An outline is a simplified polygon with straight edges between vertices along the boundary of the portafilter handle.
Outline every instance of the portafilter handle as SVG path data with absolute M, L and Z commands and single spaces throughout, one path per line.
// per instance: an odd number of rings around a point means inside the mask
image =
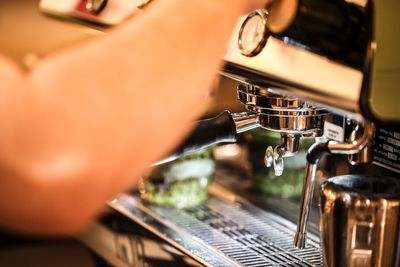
M 233 143 L 237 141 L 237 135 L 243 132 L 259 127 L 259 117 L 257 113 L 248 112 L 236 113 L 232 113 L 228 111 L 224 111 L 224 112 L 213 118 L 198 121 L 197 124 L 191 133 L 187 138 L 174 152 L 174 153 L 163 159 L 153 164 L 153 166 L 169 162 L 187 154 L 195 152 L 210 146 L 221 143 Z

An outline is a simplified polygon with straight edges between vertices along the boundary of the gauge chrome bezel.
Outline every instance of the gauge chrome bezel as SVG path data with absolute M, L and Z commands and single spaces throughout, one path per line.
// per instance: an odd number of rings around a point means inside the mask
M 238 36 L 238 45 L 240 53 L 245 56 L 252 57 L 257 55 L 261 52 L 265 45 L 270 34 L 267 26 L 268 12 L 267 10 L 263 9 L 257 9 L 249 14 L 243 22 L 240 28 Z M 244 46 L 243 34 L 248 22 L 255 17 L 260 17 L 263 27 L 262 39 L 259 42 L 254 49 L 250 50 L 247 50 Z

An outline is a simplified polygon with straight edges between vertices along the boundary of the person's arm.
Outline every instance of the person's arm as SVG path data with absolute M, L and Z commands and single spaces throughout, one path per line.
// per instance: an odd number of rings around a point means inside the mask
M 227 41 L 239 15 L 265 2 L 258 0 L 221 0 L 215 1 L 193 0 L 159 0 L 153 2 L 142 14 L 102 37 L 47 57 L 34 66 L 31 71 L 25 72 L 5 58 L 0 58 L 0 226 L 19 231 L 43 234 L 69 233 L 81 229 L 101 211 L 106 200 L 134 185 L 145 168 L 174 148 L 190 129 L 193 121 L 203 112 L 205 97 L 220 65 Z

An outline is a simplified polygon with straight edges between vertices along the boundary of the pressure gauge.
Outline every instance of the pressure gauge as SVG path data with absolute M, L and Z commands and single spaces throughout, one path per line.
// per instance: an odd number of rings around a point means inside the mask
M 243 23 L 240 29 L 238 39 L 238 43 L 239 49 L 241 54 L 251 57 L 256 55 L 261 52 L 264 47 L 269 36 L 269 32 L 267 26 L 267 11 L 263 9 L 259 9 L 250 13 Z

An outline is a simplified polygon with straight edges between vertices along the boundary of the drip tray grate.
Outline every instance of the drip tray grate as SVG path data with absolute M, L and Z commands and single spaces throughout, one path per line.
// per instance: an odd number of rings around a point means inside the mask
M 204 206 L 190 210 L 167 209 L 155 206 L 144 205 L 136 198 L 129 196 L 123 196 L 110 203 L 111 207 L 124 214 L 158 235 L 182 251 L 208 266 L 322 266 L 322 257 L 318 238 L 310 236 L 306 248 L 301 250 L 293 247 L 294 224 L 274 214 L 260 209 L 236 197 L 225 198 L 213 193 Z M 213 190 L 217 193 L 221 190 Z M 231 201 L 226 199 L 236 199 Z

